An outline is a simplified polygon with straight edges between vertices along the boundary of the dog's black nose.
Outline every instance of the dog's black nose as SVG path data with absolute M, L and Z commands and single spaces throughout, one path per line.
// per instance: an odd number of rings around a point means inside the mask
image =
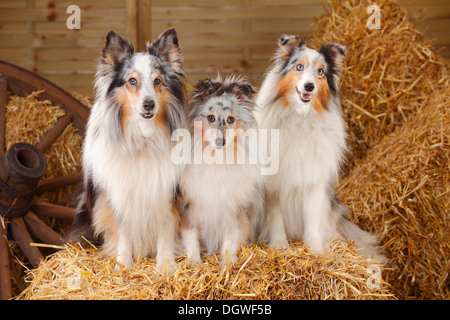
M 309 92 L 313 91 L 315 87 L 313 83 L 306 83 L 304 86 L 305 90 L 308 92 Z
M 143 106 L 144 110 L 149 111 L 153 111 L 155 107 L 155 103 L 154 100 L 146 100 L 143 102 Z
M 216 144 L 216 146 L 225 146 L 225 141 L 226 143 L 225 139 L 221 138 L 217 138 L 215 142 Z

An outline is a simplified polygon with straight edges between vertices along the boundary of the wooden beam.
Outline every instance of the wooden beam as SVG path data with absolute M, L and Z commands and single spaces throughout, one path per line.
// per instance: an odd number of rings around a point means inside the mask
M 12 298 L 12 292 L 10 272 L 9 257 L 9 252 L 8 241 L 7 237 L 6 226 L 4 228 L 4 220 L 1 220 L 0 223 L 0 300 L 4 300 Z
M 36 247 L 32 247 L 30 244 L 34 242 L 31 237 L 24 222 L 23 218 L 16 218 L 11 220 L 10 224 L 10 228 L 11 234 L 13 238 L 17 243 L 29 261 L 33 268 L 38 268 L 39 264 L 44 258 L 40 251 Z
M 36 200 L 32 205 L 30 209 L 35 213 L 42 216 L 52 217 L 62 219 L 69 220 L 73 220 L 76 214 L 74 209 L 72 208 L 56 205 L 40 200 Z
M 146 51 L 146 42 L 151 41 L 151 0 L 126 0 L 126 27 L 127 33 L 126 35 L 129 41 L 131 41 L 137 51 Z
M 63 133 L 66 128 L 71 122 L 73 118 L 72 114 L 68 113 L 62 117 L 58 119 L 54 126 L 50 129 L 36 146 L 41 152 L 43 152 L 55 142 L 59 136 Z
M 28 228 L 37 238 L 41 240 L 45 243 L 55 245 L 63 245 L 64 243 L 63 237 L 48 226 L 32 212 L 28 211 L 24 216 L 24 220 Z
M 136 26 L 138 31 L 138 51 L 142 51 L 146 50 L 146 42 L 150 42 L 153 40 L 151 36 L 151 0 L 138 0 L 138 17 Z
M 138 0 L 127 0 L 126 2 L 125 0 L 126 18 L 126 33 L 127 31 L 126 37 L 135 47 L 137 52 L 138 50 L 139 41 L 138 38 Z
M 81 172 L 77 172 L 77 173 L 72 174 L 47 180 L 41 180 L 38 184 L 36 191 L 36 193 L 40 193 L 50 191 L 61 188 L 66 186 L 73 185 L 77 184 L 81 182 L 83 176 Z
M 7 93 L 7 81 L 6 77 L 1 74 L 0 75 L 0 156 L 4 156 L 6 146 L 5 145 L 6 123 L 6 115 Z

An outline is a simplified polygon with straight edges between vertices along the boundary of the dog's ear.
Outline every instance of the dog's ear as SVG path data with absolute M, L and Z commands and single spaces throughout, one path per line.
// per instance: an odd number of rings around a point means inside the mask
M 303 50 L 306 46 L 306 44 L 303 39 L 304 38 L 300 38 L 296 35 L 282 35 L 278 41 L 278 45 L 282 55 L 289 56 L 297 49 Z
M 130 55 L 134 53 L 134 48 L 132 44 L 126 40 L 122 38 L 116 33 L 113 31 L 108 31 L 106 37 L 106 41 L 105 46 L 103 50 L 102 57 L 102 62 L 106 64 L 115 65 L 122 61 L 126 56 L 130 54 Z
M 343 69 L 343 62 L 344 58 L 346 55 L 346 50 L 345 46 L 339 44 L 333 43 L 329 44 L 323 44 L 318 51 L 325 57 L 325 61 L 337 72 L 340 73 Z
M 340 75 L 343 70 L 344 66 L 344 58 L 346 54 L 346 48 L 339 44 L 331 43 L 333 44 L 323 44 L 318 51 L 324 58 L 327 66 L 325 72 L 330 90 L 333 93 L 337 93 L 339 88 L 338 84 Z
M 156 40 L 151 43 L 147 43 L 147 48 L 148 52 L 152 55 L 161 56 L 168 62 L 175 65 L 180 68 L 182 68 L 183 61 L 183 57 L 179 46 L 177 34 L 175 29 L 171 28 L 163 32 Z
M 236 95 L 239 100 L 245 100 L 243 99 L 253 100 L 256 91 L 252 85 L 248 82 L 236 82 L 231 85 L 233 93 Z
M 203 101 L 209 96 L 216 92 L 220 89 L 221 85 L 221 84 L 208 78 L 203 80 L 198 81 L 194 88 L 193 97 L 197 100 Z

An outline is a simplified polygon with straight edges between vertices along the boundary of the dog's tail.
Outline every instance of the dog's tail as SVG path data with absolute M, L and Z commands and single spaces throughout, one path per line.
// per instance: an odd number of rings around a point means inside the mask
M 94 228 L 92 224 L 92 220 L 93 206 L 95 202 L 95 193 L 93 185 L 90 181 L 85 181 L 85 183 L 80 186 L 74 195 L 74 201 L 76 204 L 76 215 L 74 220 L 67 233 L 64 238 L 66 243 L 77 242 L 83 245 L 87 245 L 87 241 L 94 242 L 98 241 L 94 234 Z
M 332 215 L 338 216 L 337 225 L 337 229 L 341 237 L 345 239 L 354 241 L 354 243 L 358 251 L 358 253 L 368 258 L 372 258 L 383 264 L 386 262 L 386 258 L 382 255 L 380 247 L 378 245 L 378 237 L 374 235 L 360 229 L 357 225 L 350 221 L 348 214 L 349 210 L 341 201 L 336 198 L 333 202 L 332 211 Z

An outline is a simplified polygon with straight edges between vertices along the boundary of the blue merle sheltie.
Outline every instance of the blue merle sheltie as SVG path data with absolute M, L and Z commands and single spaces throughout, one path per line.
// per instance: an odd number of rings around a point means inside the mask
M 262 236 L 273 248 L 285 248 L 288 244 L 287 239 L 304 240 L 312 252 L 322 253 L 332 238 L 339 237 L 352 240 L 365 256 L 374 256 L 379 260 L 384 260 L 378 251 L 376 237 L 362 230 L 349 220 L 347 207 L 335 197 L 334 189 L 347 148 L 346 139 L 346 127 L 342 115 L 339 94 L 339 79 L 346 51 L 344 46 L 337 44 L 323 44 L 318 51 L 308 48 L 302 39 L 294 35 L 284 35 L 279 39 L 278 48 L 273 58 L 273 63 L 267 72 L 256 101 L 261 110 L 258 116 L 260 130 L 267 129 L 278 129 L 280 144 L 279 148 L 280 158 L 279 170 L 276 174 L 266 177 L 267 203 L 266 221 Z
M 173 131 L 180 128 L 187 128 L 187 106 L 182 57 L 175 29 L 168 29 L 151 43 L 147 43 L 146 52 L 135 53 L 133 45 L 112 31 L 107 32 L 105 45 L 95 78 L 96 97 L 88 122 L 82 154 L 84 181 L 78 200 L 77 216 L 67 236 L 67 240 L 79 241 L 84 236 L 103 240 L 103 250 L 106 255 L 116 257 L 116 262 L 129 267 L 138 256 L 156 256 L 157 268 L 161 270 L 173 271 L 175 267 L 175 251 L 179 220 L 179 216 L 175 206 L 176 190 L 183 167 L 170 161 L 173 144 L 171 137 Z
M 182 192 L 181 226 L 180 231 L 189 264 L 201 263 L 201 252 L 204 251 L 210 254 L 220 252 L 223 264 L 233 264 L 237 262 L 237 253 L 242 243 L 255 242 L 264 210 L 264 187 L 258 160 L 252 161 L 253 150 L 255 152 L 257 122 L 254 116 L 255 105 L 254 100 L 255 90 L 250 83 L 239 78 L 230 77 L 223 81 L 219 77 L 215 80 L 207 79 L 199 81 L 194 88 L 189 104 L 189 121 L 194 157 L 193 163 L 186 165 L 180 184 Z M 200 152 L 200 157 L 195 157 L 196 152 Z

